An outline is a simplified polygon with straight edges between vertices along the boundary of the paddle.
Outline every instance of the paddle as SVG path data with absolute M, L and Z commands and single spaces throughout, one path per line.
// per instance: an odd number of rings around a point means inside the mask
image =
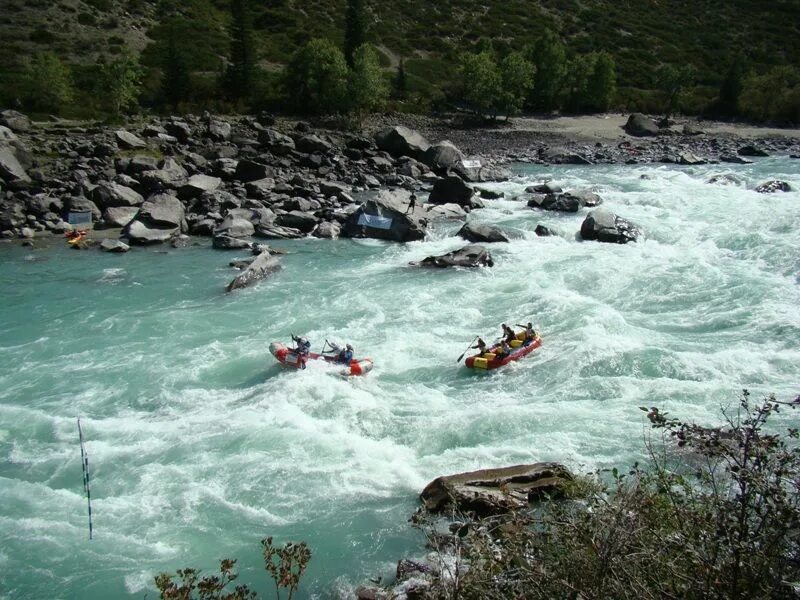
M 476 336 L 469 344 L 468 348 L 459 356 L 456 362 L 460 362 L 468 351 L 471 349 L 473 343 L 477 340 L 479 336 Z

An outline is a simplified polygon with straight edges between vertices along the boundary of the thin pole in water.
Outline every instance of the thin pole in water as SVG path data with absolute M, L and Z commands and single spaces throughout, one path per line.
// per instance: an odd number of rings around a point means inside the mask
M 92 540 L 93 538 L 92 511 L 91 507 L 90 480 L 88 454 L 85 448 L 84 440 L 81 427 L 80 418 L 77 419 L 80 445 L 84 488 L 87 496 L 89 525 L 89 539 Z

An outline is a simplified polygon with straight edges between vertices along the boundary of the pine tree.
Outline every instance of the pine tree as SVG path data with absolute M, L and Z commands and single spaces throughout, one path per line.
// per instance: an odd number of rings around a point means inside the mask
M 744 86 L 745 70 L 744 59 L 740 56 L 736 56 L 730 66 L 720 87 L 718 99 L 718 109 L 721 115 L 731 117 L 737 115 L 740 111 L 740 99 Z
M 344 53 L 348 66 L 352 68 L 354 64 L 354 52 L 367 41 L 367 20 L 363 0 L 348 0 L 347 5 L 345 19 L 345 28 Z
M 176 108 L 180 102 L 185 101 L 188 97 L 190 89 L 190 74 L 186 55 L 178 46 L 177 36 L 174 27 L 170 27 L 167 34 L 167 46 L 164 53 L 162 69 L 163 73 L 162 84 L 162 93 L 167 103 Z
M 242 99 L 250 94 L 254 78 L 255 56 L 252 28 L 252 20 L 250 0 L 231 0 L 230 51 L 230 62 L 226 74 L 226 92 L 233 99 Z
M 407 81 L 404 62 L 404 58 L 401 58 L 399 63 L 394 81 L 394 85 L 398 98 L 405 99 L 407 92 Z
M 547 29 L 539 40 L 534 44 L 530 57 L 531 62 L 535 65 L 536 69 L 535 83 L 530 98 L 530 104 L 534 109 L 543 110 L 552 110 L 559 107 L 567 73 L 567 61 L 565 48 L 554 32 Z

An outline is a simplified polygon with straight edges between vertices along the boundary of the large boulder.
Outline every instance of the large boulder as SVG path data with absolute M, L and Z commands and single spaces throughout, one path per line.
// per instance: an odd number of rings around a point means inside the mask
M 428 256 L 418 263 L 410 263 L 416 266 L 441 268 L 452 267 L 467 267 L 471 268 L 483 266 L 492 267 L 494 263 L 490 254 L 485 247 L 478 245 L 469 245 L 460 249 L 438 256 Z
M 304 233 L 309 233 L 314 230 L 320 220 L 312 214 L 300 211 L 291 211 L 285 213 L 279 214 L 275 220 L 275 223 L 280 226 L 296 229 Z
M 425 204 L 421 208 L 425 210 L 425 214 L 429 220 L 459 220 L 466 219 L 467 213 L 460 205 L 453 203 L 446 204 L 438 205 Z
M 245 238 L 254 235 L 255 229 L 253 223 L 249 220 L 232 215 L 228 215 L 214 230 L 214 236 L 221 235 L 236 238 Z
M 183 205 L 176 197 L 165 194 L 156 194 L 145 201 L 134 219 L 123 229 L 123 235 L 129 238 L 132 243 L 141 244 L 161 243 L 188 229 L 185 219 L 185 211 Z
M 639 227 L 605 209 L 596 209 L 589 214 L 582 223 L 580 232 L 583 239 L 611 243 L 625 243 L 638 241 L 643 235 Z
M 280 264 L 277 258 L 271 255 L 267 250 L 260 254 L 233 280 L 228 285 L 226 289 L 229 292 L 249 286 L 265 277 L 280 268 Z
M 20 181 L 27 182 L 31 181 L 29 176 L 19 160 L 15 151 L 10 145 L 0 144 L 0 179 L 9 182 L 13 182 Z
M 475 194 L 474 189 L 468 185 L 459 176 L 449 176 L 436 181 L 428 199 L 428 203 L 435 204 L 441 204 L 454 203 L 462 206 L 471 208 L 474 206 L 473 197 Z
M 451 141 L 445 140 L 429 147 L 422 157 L 422 161 L 432 169 L 439 171 L 443 171 L 457 167 L 464 159 L 464 155 Z
M 139 206 L 144 202 L 144 198 L 136 191 L 128 187 L 111 182 L 100 182 L 90 193 L 92 201 L 102 210 L 112 207 L 135 207 Z
M 268 239 L 295 239 L 304 237 L 304 233 L 297 229 L 280 226 L 276 224 L 271 224 L 263 223 L 256 226 L 256 236 Z
M 635 113 L 630 115 L 623 129 L 630 135 L 638 137 L 651 136 L 655 136 L 659 134 L 659 127 L 653 120 L 640 113 Z
M 13 110 L 4 110 L 0 112 L 0 125 L 4 126 L 17 133 L 30 131 L 32 125 L 31 120 L 25 115 Z
M 316 135 L 311 134 L 299 137 L 295 141 L 296 148 L 299 152 L 308 153 L 321 153 L 325 154 L 331 150 L 332 146 L 330 143 L 322 139 Z
M 137 149 L 144 148 L 147 146 L 146 142 L 137 136 L 123 129 L 122 129 L 115 132 L 115 138 L 120 147 L 126 149 Z
M 214 177 L 202 174 L 197 174 L 190 177 L 186 183 L 178 191 L 178 196 L 182 199 L 193 199 L 207 192 L 212 192 L 216 190 L 221 186 L 222 181 L 219 177 Z
M 487 224 L 482 223 L 468 222 L 458 232 L 459 236 L 473 243 L 481 243 L 510 242 L 509 238 L 498 228 Z
M 111 228 L 124 228 L 135 218 L 139 211 L 139 208 L 134 206 L 120 206 L 118 207 L 108 207 L 103 213 L 102 220 L 106 227 Z
M 107 252 L 114 253 L 124 253 L 130 250 L 129 246 L 123 242 L 119 240 L 115 240 L 106 238 L 100 244 L 100 249 Z
M 171 189 L 177 189 L 186 183 L 188 175 L 187 171 L 173 158 L 167 157 L 159 164 L 159 169 L 146 171 L 140 174 L 138 178 L 143 189 L 149 192 L 158 192 Z
M 421 160 L 424 158 L 424 153 L 429 149 L 430 145 L 428 141 L 419 133 L 404 126 L 396 126 L 382 130 L 375 135 L 375 140 L 379 149 L 387 152 L 395 157 L 408 156 Z
M 237 163 L 234 179 L 245 182 L 250 182 L 274 177 L 274 170 L 266 165 L 249 160 L 242 160 Z
M 427 226 L 427 220 L 422 217 L 422 211 L 412 211 L 406 214 L 411 195 L 404 191 L 381 190 L 372 198 L 363 203 L 360 207 L 350 214 L 343 226 L 342 235 L 346 237 L 367 237 L 401 242 L 421 240 L 425 237 Z
M 431 512 L 441 512 L 452 508 L 462 512 L 474 512 L 480 517 L 504 513 L 523 508 L 533 501 L 545 495 L 556 495 L 562 492 L 565 485 L 573 479 L 571 473 L 562 465 L 555 463 L 535 463 L 509 467 L 480 470 L 437 478 L 427 485 L 420 495 L 426 509 Z
M 290 137 L 279 132 L 273 129 L 266 129 L 259 132 L 258 140 L 262 147 L 268 150 L 277 156 L 284 156 L 289 154 L 295 150 L 296 146 L 294 140 Z

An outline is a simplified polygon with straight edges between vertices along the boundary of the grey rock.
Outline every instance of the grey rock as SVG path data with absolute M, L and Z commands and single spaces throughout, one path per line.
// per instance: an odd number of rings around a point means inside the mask
M 235 173 L 234 178 L 240 181 L 249 182 L 267 178 L 273 178 L 275 174 L 272 168 L 257 162 L 245 159 L 238 162 Z
M 243 238 L 252 236 L 255 232 L 255 228 L 252 222 L 248 219 L 241 218 L 230 214 L 214 229 L 214 236 L 222 235 L 235 238 Z
M 134 207 L 139 206 L 144 202 L 144 198 L 136 191 L 128 187 L 116 183 L 106 182 L 101 182 L 91 191 L 90 196 L 93 202 L 102 210 L 112 207 Z
M 543 183 L 545 184 L 540 184 L 526 188 L 526 193 L 541 194 L 558 194 L 563 192 L 562 188 L 557 185 L 549 183 Z
M 466 219 L 467 213 L 460 205 L 453 203 L 446 203 L 448 204 L 436 205 L 426 204 L 421 207 L 417 207 L 417 209 L 421 208 L 425 210 L 426 217 L 431 220 L 459 220 Z
M 505 197 L 505 192 L 498 191 L 479 188 L 475 188 L 481 199 L 493 200 L 496 199 L 501 199 Z
M 177 228 L 161 228 L 149 225 L 137 220 L 133 220 L 123 229 L 123 235 L 129 239 L 131 243 L 143 245 L 166 242 L 179 231 Z
M 259 132 L 258 140 L 262 147 L 268 150 L 277 156 L 285 156 L 296 150 L 296 146 L 294 140 L 290 137 L 279 132 L 273 129 L 266 129 Z
M 214 234 L 212 241 L 212 247 L 216 249 L 229 250 L 239 250 L 252 247 L 252 242 L 240 238 L 222 234 Z
M 473 243 L 483 243 L 510 242 L 509 238 L 498 228 L 487 224 L 481 223 L 468 222 L 458 231 L 457 235 Z
M 291 212 L 281 214 L 277 216 L 275 223 L 280 226 L 299 230 L 304 233 L 309 233 L 314 230 L 319 220 L 313 215 L 305 212 L 297 211 L 289 211 Z
M 677 160 L 678 164 L 685 165 L 697 165 L 706 164 L 706 161 L 698 157 L 691 152 L 687 151 L 682 151 L 677 156 Z
M 527 507 L 529 503 L 545 495 L 557 495 L 574 476 L 564 467 L 556 463 L 536 463 L 509 467 L 481 470 L 440 477 L 429 483 L 419 496 L 428 511 L 435 513 L 453 508 L 462 512 L 474 512 L 480 517 L 504 513 Z
M 157 226 L 169 228 L 181 228 L 185 221 L 185 210 L 182 204 L 176 197 L 166 194 L 157 194 L 150 197 L 142 204 L 138 213 L 135 219 Z
M 440 204 L 453 203 L 472 208 L 474 192 L 473 188 L 466 184 L 460 177 L 454 176 L 450 176 L 438 180 L 434 185 L 427 202 L 434 204 Z
M 25 115 L 13 110 L 4 110 L 0 112 L 0 125 L 4 126 L 17 133 L 23 133 L 29 131 L 32 126 L 31 120 Z
M 116 253 L 124 253 L 130 251 L 130 246 L 119 240 L 115 240 L 107 238 L 101 241 L 100 245 L 100 249 L 107 252 Z
M 124 228 L 133 220 L 139 211 L 138 207 L 131 207 L 119 206 L 117 207 L 109 207 L 103 212 L 102 219 L 107 227 L 111 227 Z
M 617 243 L 621 244 L 638 241 L 642 236 L 642 232 L 637 226 L 605 209 L 597 209 L 587 215 L 581 226 L 581 237 L 585 240 L 594 240 L 609 243 Z
M 212 192 L 216 190 L 221 186 L 222 181 L 219 177 L 214 177 L 202 174 L 197 174 L 190 177 L 186 183 L 178 189 L 178 196 L 182 199 L 192 199 L 197 197 L 206 192 Z
M 299 152 L 308 153 L 319 153 L 326 154 L 331 150 L 332 146 L 329 142 L 323 140 L 316 135 L 307 135 L 299 137 L 295 141 L 296 148 Z
M 304 237 L 304 233 L 299 230 L 280 226 L 272 224 L 259 224 L 256 228 L 256 236 L 268 239 L 295 239 Z
M 788 192 L 792 191 L 792 187 L 788 182 L 777 180 L 772 180 L 763 183 L 756 187 L 755 191 L 759 193 L 766 194 L 780 192 Z
M 324 222 L 319 223 L 312 233 L 313 236 L 317 238 L 328 239 L 334 239 L 338 238 L 341 232 L 341 226 L 339 223 L 335 222 L 324 221 Z
M 168 134 L 176 138 L 182 143 L 188 142 L 192 134 L 191 128 L 187 123 L 180 121 L 173 121 L 166 124 L 164 128 Z
M 471 268 L 483 266 L 491 267 L 494 263 L 490 254 L 485 247 L 478 245 L 469 245 L 460 249 L 438 256 L 431 256 L 427 257 L 418 263 L 411 263 L 416 266 L 440 268 L 455 267 L 466 267 Z
M 540 224 L 538 224 L 534 231 L 535 234 L 540 237 L 546 237 L 555 235 L 553 231 L 547 227 Z
M 630 115 L 623 129 L 630 135 L 638 137 L 649 136 L 655 136 L 659 134 L 659 127 L 653 120 L 640 113 L 635 113 Z
M 770 156 L 768 152 L 761 148 L 757 148 L 756 146 L 752 145 L 746 145 L 737 149 L 737 153 L 739 156 L 756 157 L 765 157 Z
M 752 161 L 740 156 L 727 154 L 725 154 L 720 156 L 719 160 L 722 162 L 736 164 L 752 164 Z
M 70 196 L 64 202 L 64 210 L 67 212 L 90 212 L 94 221 L 100 220 L 102 214 L 98 207 L 90 200 L 81 196 Z
M 145 148 L 147 145 L 145 141 L 130 132 L 122 129 L 115 132 L 115 139 L 121 148 L 130 149 L 134 149 Z
M 207 126 L 207 132 L 208 136 L 217 141 L 225 141 L 230 138 L 232 129 L 230 124 L 227 122 L 215 119 L 210 121 Z
M 268 252 L 262 252 L 227 286 L 226 290 L 229 292 L 249 286 L 264 278 L 271 273 L 281 268 L 278 260 Z
M 427 228 L 427 221 L 422 215 L 422 211 L 414 211 L 406 214 L 410 197 L 410 193 L 403 191 L 380 190 L 373 198 L 368 200 L 350 214 L 344 224 L 342 232 L 343 237 L 365 237 L 404 242 L 424 239 Z
M 457 167 L 465 158 L 463 153 L 449 140 L 446 140 L 430 146 L 424 153 L 421 160 L 432 169 L 442 171 Z
M 30 182 L 31 180 L 28 174 L 20 162 L 14 149 L 9 145 L 4 144 L 0 146 L 0 179 L 9 182 Z
M 405 156 L 409 156 L 423 161 L 424 154 L 430 147 L 429 142 L 420 134 L 416 131 L 403 126 L 396 126 L 382 130 L 375 135 L 375 140 L 378 148 L 396 157 Z

